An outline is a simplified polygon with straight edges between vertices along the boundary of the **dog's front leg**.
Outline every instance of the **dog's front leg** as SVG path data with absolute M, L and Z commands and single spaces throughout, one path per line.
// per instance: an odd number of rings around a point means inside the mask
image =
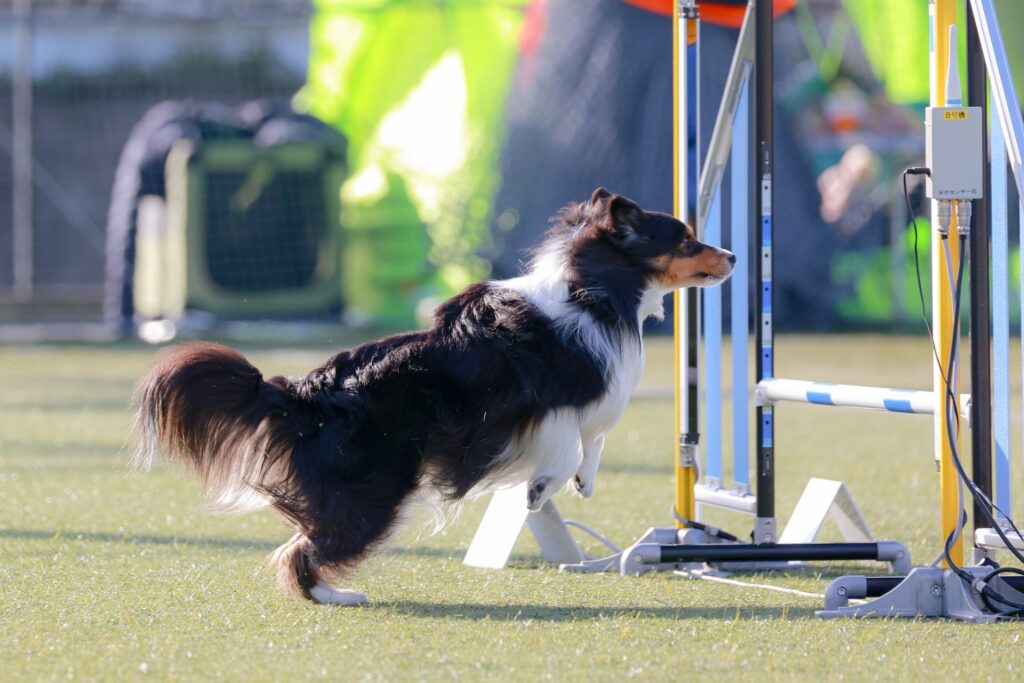
M 572 482 L 574 490 L 584 499 L 589 498 L 593 495 L 595 484 L 596 476 L 605 440 L 605 434 L 600 434 L 596 438 L 583 440 L 583 458 Z
M 532 511 L 537 511 L 556 493 L 563 488 L 580 468 L 584 458 L 583 445 L 577 428 L 568 429 L 566 425 L 552 421 L 554 424 L 542 424 L 533 447 L 543 456 L 533 476 L 529 482 L 527 493 L 527 508 Z

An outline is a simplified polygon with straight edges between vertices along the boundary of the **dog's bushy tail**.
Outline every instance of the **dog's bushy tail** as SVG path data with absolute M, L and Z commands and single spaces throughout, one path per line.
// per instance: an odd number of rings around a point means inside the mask
M 291 522 L 298 533 L 271 556 L 283 589 L 310 598 L 310 589 L 320 581 L 340 577 L 385 537 L 397 517 L 400 504 L 418 482 L 418 464 L 410 458 L 401 472 L 389 477 L 372 476 L 373 465 L 343 446 L 348 417 L 360 411 L 356 401 L 342 395 L 330 397 L 317 370 L 297 385 L 280 376 L 267 379 L 239 353 L 216 343 L 194 343 L 177 347 L 164 356 L 139 384 L 136 391 L 138 446 L 136 464 L 147 467 L 157 452 L 182 463 L 198 475 L 206 493 L 220 511 L 237 512 L 271 505 Z
M 294 400 L 294 385 L 284 377 L 265 378 L 242 354 L 221 345 L 210 343 L 191 343 L 171 349 L 139 383 L 136 390 L 138 447 L 134 458 L 136 466 L 148 467 L 158 452 L 196 472 L 208 497 L 220 512 L 238 512 L 274 505 L 301 528 L 311 523 L 296 510 L 303 495 L 297 484 L 292 458 L 297 440 L 310 421 L 318 419 L 307 402 Z M 309 597 L 309 590 L 321 578 L 312 542 L 301 532 L 271 555 L 271 563 L 276 565 L 279 584 L 288 592 Z
M 164 356 L 140 382 L 136 390 L 138 447 L 135 456 L 136 466 L 148 467 L 157 452 L 184 464 L 198 475 L 206 493 L 220 511 L 236 512 L 268 505 L 267 490 L 279 487 L 289 476 L 288 462 L 293 445 L 292 438 L 307 417 L 301 414 L 301 406 L 289 400 L 289 381 L 280 376 L 265 381 L 260 372 L 238 352 L 214 343 L 193 343 L 177 347 Z

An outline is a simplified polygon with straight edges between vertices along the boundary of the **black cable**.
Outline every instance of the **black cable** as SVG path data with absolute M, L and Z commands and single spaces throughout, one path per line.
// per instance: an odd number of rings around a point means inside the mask
M 1004 517 L 1018 537 L 1024 538 L 1008 515 L 989 499 L 966 474 L 959 457 L 957 440 L 954 435 L 959 433 L 959 408 L 957 399 L 952 390 L 952 383 L 959 342 L 960 306 L 967 234 L 960 234 L 960 260 L 953 294 L 954 300 L 954 312 L 949 361 L 944 375 L 945 385 L 945 411 L 946 428 L 952 459 L 961 484 L 965 485 L 975 500 L 981 502 L 980 507 L 1007 549 L 1020 561 L 1024 563 L 1024 557 L 1012 544 L 992 515 L 991 510 L 996 510 Z M 1024 570 L 1009 567 L 995 569 L 980 580 L 981 586 L 979 594 L 986 607 L 1000 618 L 1024 617 L 1024 605 L 1004 597 L 987 583 L 1004 572 L 1024 575 Z M 919 167 L 905 169 L 902 177 L 905 201 L 913 224 L 915 270 L 923 318 L 938 368 L 942 369 L 934 335 L 928 320 L 919 261 L 918 229 L 915 214 L 910 203 L 907 175 L 930 175 L 930 169 Z M 961 499 L 958 526 L 947 536 L 943 551 L 945 559 L 951 570 L 970 586 L 975 587 L 975 579 L 955 563 L 950 555 L 955 537 L 966 527 L 967 516 Z M 993 600 L 1011 608 L 1007 610 L 998 608 L 993 604 Z M 944 241 L 948 235 L 942 235 Z
M 949 422 L 950 412 L 958 416 L 958 406 L 951 389 L 953 370 L 959 347 L 959 317 L 962 287 L 962 278 L 965 260 L 966 235 L 960 235 L 960 251 L 961 255 L 954 293 L 955 298 L 953 330 L 954 334 L 951 343 L 950 359 L 945 379 L 947 388 L 946 401 L 946 420 L 953 460 L 959 477 L 975 500 L 981 503 L 982 511 L 1008 550 L 1020 561 L 1024 564 L 1024 557 L 1009 541 L 990 511 L 994 509 L 1004 517 L 1019 537 L 1024 541 L 1024 536 L 1017 528 L 1008 514 L 1002 510 L 968 477 L 959 457 L 959 447 L 952 435 Z M 951 412 L 949 402 L 953 403 Z
M 983 601 L 989 609 L 1001 616 L 1024 616 L 1024 610 L 1018 608 L 1008 611 L 1003 611 L 993 606 L 990 601 L 990 597 L 987 591 L 982 591 L 980 594 Z M 1024 576 L 1024 570 L 1014 567 L 1005 567 L 1001 568 L 997 568 L 983 579 L 987 582 L 1003 574 L 1014 574 L 1020 576 Z M 999 598 L 998 600 L 1005 603 L 1006 600 Z
M 947 389 L 944 404 L 944 416 L 948 441 L 953 461 L 959 477 L 962 473 L 959 463 L 957 438 L 958 428 L 954 432 L 954 426 L 951 421 L 951 413 L 959 415 L 959 407 L 951 388 L 959 344 L 959 320 L 961 299 L 960 294 L 965 261 L 962 250 L 955 284 L 952 294 L 954 298 L 954 309 L 949 358 L 944 376 Z M 966 524 L 966 513 L 963 508 L 963 501 L 959 500 L 960 507 L 957 526 L 946 538 L 943 550 L 946 562 L 960 578 L 970 583 L 974 579 L 956 565 L 951 556 L 951 552 L 953 541 Z M 961 236 L 961 248 L 965 241 L 965 237 Z M 948 237 L 943 235 L 941 240 L 946 241 Z
M 911 205 L 907 181 L 908 175 L 923 175 L 930 176 L 930 169 L 922 167 L 909 167 L 903 173 L 902 178 L 905 201 L 908 210 L 908 214 L 911 218 L 913 230 L 913 245 L 916 280 L 923 319 L 931 345 L 935 362 L 938 367 L 942 367 L 935 341 L 935 337 L 928 319 L 927 308 L 924 295 L 921 271 L 919 261 L 919 245 L 918 226 L 916 222 L 916 214 Z M 950 389 L 947 384 L 947 392 Z
M 689 519 L 680 515 L 673 504 L 673 514 L 676 519 L 687 527 L 695 529 L 703 532 L 710 536 L 718 538 L 730 542 L 743 543 L 738 537 L 717 527 L 710 526 L 694 520 Z
M 916 276 L 923 320 L 925 324 L 936 362 L 941 372 L 942 366 L 937 350 L 934 336 L 928 320 L 919 261 L 918 228 L 916 222 L 916 215 L 911 206 L 907 184 L 907 175 L 930 175 L 930 169 L 923 167 L 910 167 L 905 170 L 902 177 L 905 200 L 914 230 L 914 255 Z M 997 534 L 1012 553 L 1024 564 L 1024 558 L 1009 542 L 990 513 L 989 509 L 994 509 L 1005 518 L 1016 535 L 1024 541 L 1024 535 L 1016 526 L 1008 514 L 1002 510 L 981 491 L 977 488 L 960 466 L 959 471 L 973 496 L 983 503 L 982 508 Z M 952 401 L 955 407 L 954 413 L 956 426 L 959 432 L 959 411 L 956 398 L 953 394 L 951 384 L 953 367 L 949 367 L 950 372 L 944 375 L 947 402 Z M 959 332 L 958 316 L 957 323 L 954 327 L 954 346 L 958 346 Z M 961 254 L 964 250 L 965 236 L 961 236 Z M 961 282 L 957 286 L 956 301 L 959 306 L 959 291 Z M 955 354 L 951 357 L 955 360 Z
M 958 414 L 958 406 L 951 388 L 959 344 L 959 330 L 962 281 L 965 261 L 966 235 L 961 234 L 959 243 L 961 256 L 954 288 L 952 294 L 954 298 L 954 309 L 950 355 L 945 376 L 947 388 L 945 407 L 945 415 L 947 435 L 951 453 L 951 458 L 960 481 L 977 500 L 980 493 L 974 483 L 966 474 L 959 457 L 959 450 L 951 418 L 951 414 Z M 985 605 L 1001 618 L 1016 617 L 1024 613 L 1024 604 L 1015 602 L 1001 595 L 987 583 L 990 579 L 998 575 L 998 568 L 980 580 L 982 585 L 979 593 Z M 944 545 L 944 557 L 950 569 L 969 586 L 975 587 L 975 578 L 954 562 L 951 555 L 952 545 L 959 532 L 966 526 L 967 516 L 961 499 L 958 528 L 950 532 Z M 989 511 L 984 509 L 986 515 L 1002 538 L 1007 548 L 1020 559 L 1020 554 L 1002 534 Z M 1012 608 L 1008 610 L 995 609 L 992 604 L 992 599 Z

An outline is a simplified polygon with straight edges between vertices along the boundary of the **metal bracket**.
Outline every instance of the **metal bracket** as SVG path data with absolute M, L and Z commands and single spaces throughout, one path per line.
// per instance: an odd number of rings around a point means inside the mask
M 986 608 L 974 584 L 992 573 L 992 567 L 981 566 L 963 568 L 974 580 L 970 585 L 952 571 L 934 567 L 915 567 L 897 587 L 876 599 L 861 605 L 848 606 L 849 600 L 867 598 L 867 576 L 844 576 L 832 582 L 826 592 L 824 609 L 815 613 L 822 618 L 855 617 L 947 617 L 975 623 L 991 623 L 999 618 Z M 1024 601 L 1024 595 L 1015 592 L 1019 599 Z
M 755 406 L 760 407 L 765 407 L 772 406 L 776 403 L 773 399 L 769 398 L 767 389 L 759 382 L 754 385 L 752 398 Z
M 683 468 L 691 468 L 696 465 L 697 459 L 698 445 L 691 443 L 687 443 L 685 434 L 680 437 L 679 454 L 679 466 Z
M 630 556 L 638 546 L 648 546 L 659 547 L 667 544 L 704 542 L 704 533 L 691 529 L 681 529 L 661 527 L 651 527 L 645 533 L 636 543 L 622 551 L 606 557 L 562 564 L 558 567 L 560 572 L 573 573 L 591 573 L 618 570 L 626 575 L 622 568 L 624 559 Z M 672 564 L 663 566 L 657 565 L 646 567 L 640 567 L 640 571 L 631 573 L 644 573 L 656 569 L 671 570 L 677 566 Z M 638 563 L 627 560 L 626 564 L 631 566 Z
M 753 538 L 755 544 L 772 544 L 776 543 L 778 538 L 777 529 L 777 520 L 773 517 L 756 517 Z
M 681 19 L 699 19 L 699 11 L 695 0 L 680 0 L 678 4 L 678 17 Z

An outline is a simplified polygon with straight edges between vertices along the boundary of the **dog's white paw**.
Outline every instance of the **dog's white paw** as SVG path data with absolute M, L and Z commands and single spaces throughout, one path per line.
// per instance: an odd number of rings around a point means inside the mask
M 583 499 L 587 499 L 591 498 L 594 492 L 595 482 L 593 477 L 581 474 L 576 474 L 572 480 L 572 487 L 575 493 Z
M 319 582 L 310 589 L 310 596 L 316 602 L 322 604 L 345 606 L 356 606 L 368 604 L 368 598 L 366 594 L 359 591 L 347 589 L 337 589 L 323 582 Z

